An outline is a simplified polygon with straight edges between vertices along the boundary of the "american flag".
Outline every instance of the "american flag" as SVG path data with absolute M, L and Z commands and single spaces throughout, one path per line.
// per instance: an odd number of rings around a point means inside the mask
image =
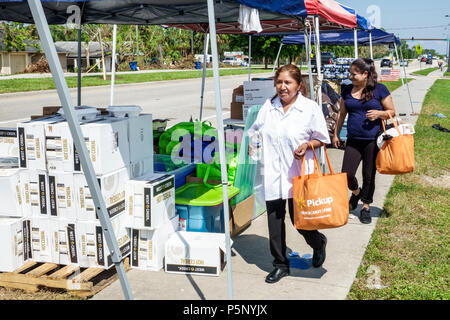
M 400 77 L 400 69 L 394 69 L 382 68 L 381 71 L 380 82 L 385 81 L 398 81 Z

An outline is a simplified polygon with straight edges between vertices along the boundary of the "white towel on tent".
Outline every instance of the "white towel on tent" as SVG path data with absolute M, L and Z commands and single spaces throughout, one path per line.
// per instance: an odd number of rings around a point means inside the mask
M 240 23 L 240 27 L 242 31 L 246 33 L 249 32 L 255 31 L 259 33 L 263 30 L 261 24 L 260 25 L 259 13 L 258 9 L 251 8 L 243 5 L 240 5 L 239 15 L 238 22 Z

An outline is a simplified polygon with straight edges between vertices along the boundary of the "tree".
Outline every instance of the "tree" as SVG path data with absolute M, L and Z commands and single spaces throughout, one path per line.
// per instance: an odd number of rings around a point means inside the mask
M 39 41 L 37 31 L 35 25 L 26 25 L 22 23 L 12 23 L 2 22 L 0 25 L 0 38 L 5 46 L 5 50 L 9 52 L 14 51 L 24 51 L 27 45 L 35 48 L 40 50 Z

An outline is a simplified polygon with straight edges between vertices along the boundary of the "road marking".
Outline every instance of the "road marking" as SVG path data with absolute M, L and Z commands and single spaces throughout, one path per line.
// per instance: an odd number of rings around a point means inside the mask
M 0 124 L 8 123 L 13 122 L 17 122 L 25 120 L 30 120 L 30 117 L 26 118 L 18 119 L 13 119 L 8 121 L 4 121 L 0 122 Z
M 201 119 L 203 120 L 201 121 L 211 119 L 216 117 L 218 115 L 214 115 L 212 116 Z M 231 112 L 225 112 L 221 115 L 229 114 Z

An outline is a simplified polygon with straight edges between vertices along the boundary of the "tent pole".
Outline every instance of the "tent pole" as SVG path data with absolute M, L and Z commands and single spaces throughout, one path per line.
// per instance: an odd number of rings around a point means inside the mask
M 232 269 L 230 234 L 229 213 L 228 190 L 228 178 L 227 174 L 223 124 L 221 95 L 219 67 L 217 44 L 214 9 L 214 0 L 207 0 L 208 8 L 208 14 L 211 37 L 211 45 L 213 61 L 213 68 L 215 87 L 215 93 L 218 137 L 220 162 L 222 183 L 223 196 L 224 223 L 226 246 L 226 255 L 228 279 L 228 297 L 231 301 L 233 298 Z
M 110 101 L 110 105 L 113 106 L 114 104 L 114 91 L 115 77 L 116 57 L 116 50 L 117 30 L 117 25 L 115 24 L 113 28 L 113 43 L 111 67 L 111 82 Z
M 74 108 L 65 78 L 63 72 L 53 41 L 42 5 L 40 0 L 27 0 L 36 25 L 43 50 L 48 61 L 55 84 L 74 142 L 76 149 L 78 150 L 84 174 L 90 190 L 108 247 L 119 278 L 126 299 L 134 299 L 128 281 L 122 261 L 122 257 L 104 200 L 101 194 L 100 188 L 88 152 Z
M 321 71 L 321 63 L 320 40 L 320 31 L 319 16 L 316 15 L 314 18 L 315 26 L 315 32 L 316 40 L 315 38 L 316 56 L 316 63 L 318 79 L 317 100 L 320 110 L 322 110 L 322 81 L 323 79 Z M 325 162 L 323 148 L 322 146 L 319 150 L 319 155 L 321 160 L 322 172 L 325 172 Z
M 309 80 L 310 88 L 310 99 L 315 101 L 314 87 L 313 83 L 312 72 L 311 64 L 310 51 L 308 39 L 308 33 L 304 23 L 304 28 L 305 48 L 307 57 L 308 67 Z
M 279 49 L 276 59 L 274 63 L 274 64 L 272 72 L 272 76 L 274 75 L 276 66 L 280 55 L 281 49 L 283 45 L 283 43 L 281 43 Z
M 370 55 L 372 61 L 373 59 L 373 52 L 372 37 L 372 30 L 369 30 L 369 37 L 370 51 Z
M 410 101 L 410 105 L 412 110 L 412 114 L 415 115 L 414 108 L 413 110 L 413 105 L 410 92 L 407 76 L 405 66 L 403 65 L 404 74 L 405 78 L 406 85 L 408 92 L 409 99 Z M 400 52 L 401 58 L 403 61 L 403 56 L 402 51 L 400 46 Z
M 358 29 L 354 28 L 354 45 L 355 51 L 354 56 L 355 54 L 355 59 L 358 59 L 358 45 L 357 34 L 357 30 Z
M 249 55 L 248 72 L 248 81 L 251 81 L 251 51 L 252 37 L 253 36 L 249 35 Z
M 203 66 L 202 81 L 201 92 L 200 111 L 200 115 L 199 119 L 201 123 L 202 120 L 202 113 L 204 97 L 205 80 L 206 74 L 207 57 L 208 53 L 209 37 L 209 32 L 206 32 L 204 38 L 204 49 Z
M 80 106 L 81 106 L 81 64 L 82 66 L 81 57 L 81 21 L 80 24 L 78 26 L 78 41 L 77 45 L 78 45 L 77 70 L 77 76 L 78 74 L 77 83 L 77 105 Z
M 401 68 L 400 64 L 400 60 L 399 58 L 397 46 L 395 42 L 395 41 L 394 39 L 394 43 L 395 51 L 396 55 L 399 66 L 399 68 Z M 405 86 L 403 78 L 401 75 L 401 73 L 400 73 L 402 84 L 403 90 L 405 87 Z

